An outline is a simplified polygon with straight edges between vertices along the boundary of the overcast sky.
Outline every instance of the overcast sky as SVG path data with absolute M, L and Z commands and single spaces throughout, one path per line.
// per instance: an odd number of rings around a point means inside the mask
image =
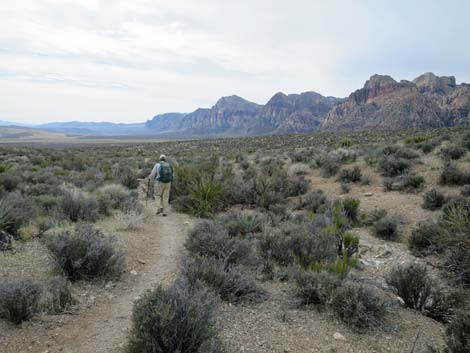
M 470 47 L 468 38 L 470 25 L 470 1 L 464 0 L 353 0 L 65 0 L 0 0 L 0 120 L 35 123 L 40 122 L 77 120 L 92 121 L 142 122 L 159 113 L 192 111 L 198 107 L 211 107 L 220 96 L 236 94 L 258 103 L 264 103 L 276 92 L 294 93 L 313 90 L 325 95 L 346 96 L 352 91 L 363 86 L 365 80 L 374 73 L 388 74 L 397 79 L 411 79 L 424 72 L 432 71 L 440 75 L 455 75 L 458 82 L 470 82 Z

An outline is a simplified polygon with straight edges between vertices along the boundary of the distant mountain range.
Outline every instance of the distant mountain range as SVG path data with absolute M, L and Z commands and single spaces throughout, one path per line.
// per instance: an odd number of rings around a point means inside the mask
M 249 135 L 303 133 L 319 130 L 351 130 L 444 127 L 459 125 L 470 125 L 470 84 L 457 84 L 454 76 L 437 76 L 432 73 L 426 73 L 411 81 L 403 80 L 398 82 L 388 75 L 373 75 L 361 88 L 350 94 L 348 98 L 325 97 L 315 92 L 306 92 L 299 94 L 291 94 L 277 93 L 264 105 L 253 103 L 235 95 L 221 98 L 210 108 L 201 108 L 189 113 L 167 113 L 157 115 L 145 123 L 127 124 L 119 124 L 104 122 L 70 122 L 35 125 L 30 127 L 69 134 L 90 135 L 152 135 L 173 137 L 236 136 Z M 0 126 L 10 124 L 0 121 Z

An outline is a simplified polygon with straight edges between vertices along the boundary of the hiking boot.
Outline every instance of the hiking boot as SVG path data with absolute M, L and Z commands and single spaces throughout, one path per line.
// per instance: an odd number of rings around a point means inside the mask
M 158 215 L 163 213 L 163 209 L 159 209 L 156 213 Z
M 166 213 L 162 213 L 162 216 L 166 217 L 168 215 Z

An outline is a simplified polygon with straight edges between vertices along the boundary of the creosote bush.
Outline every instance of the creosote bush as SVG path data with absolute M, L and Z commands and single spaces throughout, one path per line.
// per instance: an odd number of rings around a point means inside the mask
M 178 281 L 169 288 L 158 287 L 152 291 L 148 292 L 134 304 L 132 319 L 132 326 L 127 349 L 127 353 L 223 353 L 224 351 L 217 335 L 214 317 L 216 306 L 216 298 L 199 286 L 193 287 L 182 281 Z
M 402 236 L 398 228 L 398 221 L 394 218 L 386 216 L 379 219 L 373 223 L 374 234 L 379 237 L 383 239 L 392 241 L 396 241 Z
M 397 176 L 406 172 L 410 168 L 410 164 L 408 160 L 401 158 L 397 158 L 393 156 L 388 156 L 380 158 L 378 166 L 380 171 L 384 176 L 388 177 L 392 177 Z
M 410 251 L 416 256 L 424 256 L 441 251 L 441 245 L 439 244 L 439 240 L 440 234 L 439 225 L 434 222 L 430 221 L 423 221 L 425 222 L 420 222 L 417 226 L 412 232 L 408 242 Z
M 339 174 L 338 180 L 344 183 L 355 182 L 360 182 L 362 178 L 362 176 L 361 169 L 357 166 L 356 166 L 352 169 L 342 169 L 340 173 Z
M 50 236 L 47 241 L 47 247 L 59 268 L 67 275 L 70 280 L 91 279 L 98 277 L 113 278 L 120 276 L 124 267 L 124 256 L 122 252 L 116 248 L 114 238 L 108 237 L 91 225 L 87 224 L 78 226 L 72 231 L 66 231 L 54 236 Z
M 19 324 L 24 321 L 31 319 L 34 314 L 39 311 L 40 307 L 39 304 L 41 293 L 41 288 L 39 284 L 31 280 L 7 280 L 0 282 L 0 317 L 8 320 L 15 324 Z
M 344 284 L 336 290 L 332 300 L 332 306 L 336 314 L 347 324 L 357 331 L 364 331 L 371 328 L 376 328 L 382 326 L 386 315 L 386 305 L 383 300 L 370 289 L 367 287 L 360 285 L 347 283 L 349 284 Z
M 421 311 L 424 307 L 431 295 L 434 283 L 432 279 L 431 279 L 425 266 L 415 263 L 409 263 L 395 266 L 386 277 L 387 284 L 394 290 L 396 294 L 402 298 L 408 307 Z
M 55 276 L 47 282 L 45 287 L 46 305 L 49 312 L 54 314 L 61 313 L 67 310 L 75 303 L 75 299 L 73 298 L 71 286 L 67 279 L 59 275 Z

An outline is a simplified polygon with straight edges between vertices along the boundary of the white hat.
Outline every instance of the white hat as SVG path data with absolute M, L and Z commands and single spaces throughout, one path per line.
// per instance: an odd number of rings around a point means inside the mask
M 163 154 L 161 155 L 160 156 L 160 160 L 166 160 L 166 156 Z

